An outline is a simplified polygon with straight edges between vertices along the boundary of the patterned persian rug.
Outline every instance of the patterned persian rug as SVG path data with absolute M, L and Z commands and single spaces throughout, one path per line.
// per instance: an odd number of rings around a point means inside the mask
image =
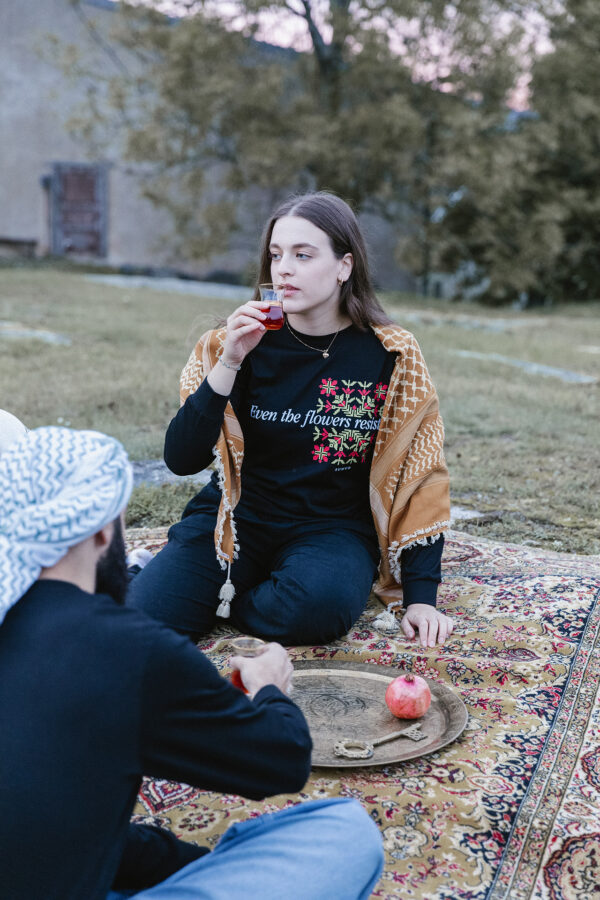
M 281 796 L 259 803 L 159 780 L 144 780 L 134 818 L 166 826 L 184 839 L 213 847 L 225 829 L 238 820 L 306 800 L 332 796 L 356 797 L 381 828 L 387 865 L 372 897 L 449 900 L 595 900 L 600 897 L 600 707 L 597 696 L 600 676 L 600 559 L 556 554 L 528 547 L 496 544 L 451 531 L 446 540 L 440 607 L 455 618 L 455 631 L 445 646 L 424 651 L 397 632 L 391 635 L 376 631 L 374 620 L 383 607 L 373 598 L 348 638 L 325 646 L 295 648 L 291 652 L 294 660 L 333 659 L 398 667 L 445 683 L 459 693 L 470 713 L 467 728 L 453 744 L 430 756 L 382 768 L 315 769 L 300 795 Z M 229 631 L 221 627 L 199 646 L 226 673 L 227 655 L 218 651 Z M 159 549 L 165 539 L 162 532 L 129 531 L 129 545 Z M 326 895 L 335 898 L 333 885 Z

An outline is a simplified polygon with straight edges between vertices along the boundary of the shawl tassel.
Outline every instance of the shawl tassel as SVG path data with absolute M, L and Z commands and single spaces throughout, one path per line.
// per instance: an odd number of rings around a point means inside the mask
M 231 602 L 235 596 L 235 588 L 231 580 L 230 574 L 231 570 L 231 561 L 228 565 L 227 579 L 220 589 L 218 597 L 221 602 L 217 609 L 216 615 L 223 618 L 229 618 Z

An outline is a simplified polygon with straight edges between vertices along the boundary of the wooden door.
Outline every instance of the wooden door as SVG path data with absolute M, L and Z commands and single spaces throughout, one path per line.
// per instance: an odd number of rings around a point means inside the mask
M 107 250 L 107 171 L 105 165 L 95 164 L 56 163 L 53 167 L 50 201 L 51 237 L 52 253 L 56 255 L 77 255 L 99 257 L 105 257 Z

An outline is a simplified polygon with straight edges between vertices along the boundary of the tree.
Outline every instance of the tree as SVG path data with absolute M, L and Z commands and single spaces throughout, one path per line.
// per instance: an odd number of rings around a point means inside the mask
M 538 188 L 538 204 L 545 203 L 560 211 L 557 216 L 562 238 L 550 275 L 543 283 L 545 294 L 552 299 L 583 300 L 600 297 L 600 27 L 600 8 L 596 0 L 566 0 L 564 11 L 553 18 L 550 35 L 555 50 L 538 62 L 533 71 L 532 103 L 540 118 L 540 126 L 534 147 Z
M 600 298 L 600 106 L 598 94 L 600 79 L 600 8 L 594 0 L 568 0 L 549 16 L 549 36 L 553 48 L 534 62 L 532 69 L 531 102 L 534 112 L 505 123 L 500 140 L 480 137 L 477 157 L 465 172 L 463 186 L 455 202 L 446 203 L 444 221 L 439 224 L 440 266 L 449 270 L 461 269 L 470 275 L 467 281 L 478 286 L 484 299 L 498 303 L 516 300 L 523 304 Z
M 525 305 L 537 297 L 561 245 L 560 219 L 561 211 L 552 198 L 543 198 L 539 192 L 535 158 L 530 149 L 537 123 L 527 116 L 511 125 L 509 118 L 502 127 L 487 134 L 476 128 L 477 153 L 465 153 L 461 188 L 449 196 L 442 209 L 444 214 L 433 225 L 438 253 L 437 264 L 440 269 L 459 274 L 458 296 L 475 297 L 493 304 L 519 302 Z
M 427 288 L 432 267 L 442 256 L 435 212 L 465 184 L 465 160 L 478 157 L 480 136 L 496 134 L 505 114 L 506 100 L 519 74 L 526 35 L 516 16 L 532 3 L 486 0 L 286 0 L 215 5 L 205 0 L 170 0 L 169 9 L 182 14 L 178 18 L 123 4 L 114 40 L 129 61 L 126 71 L 100 81 L 96 72 L 91 82 L 89 111 L 74 123 L 89 140 L 97 140 L 100 127 L 107 133 L 115 122 L 123 135 L 125 157 L 149 166 L 145 193 L 172 212 L 183 252 L 202 257 L 226 246 L 228 234 L 250 217 L 254 229 L 272 203 L 293 190 L 330 189 L 347 198 L 357 210 L 375 211 L 403 227 L 403 256 Z M 302 24 L 307 43 L 303 50 L 280 48 L 258 40 L 266 16 L 278 24 L 284 17 Z M 79 77 L 84 73 L 70 60 L 70 69 Z

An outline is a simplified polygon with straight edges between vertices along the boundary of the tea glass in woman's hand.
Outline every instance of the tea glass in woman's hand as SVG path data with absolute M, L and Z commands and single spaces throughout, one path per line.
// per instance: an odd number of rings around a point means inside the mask
M 266 316 L 261 322 L 267 330 L 279 330 L 284 324 L 283 304 L 284 288 L 271 284 L 260 284 L 259 291 L 261 304 L 260 309 Z

